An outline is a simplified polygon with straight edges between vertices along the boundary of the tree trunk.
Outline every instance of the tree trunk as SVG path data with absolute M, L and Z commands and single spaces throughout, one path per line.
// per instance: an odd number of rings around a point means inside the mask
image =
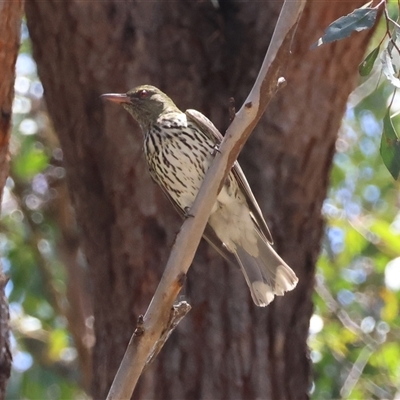
M 14 95 L 15 65 L 18 53 L 20 40 L 20 28 L 23 9 L 23 0 L 7 1 L 0 0 L 0 107 L 0 205 L 2 200 L 3 189 L 8 175 L 9 165 L 8 146 L 11 130 L 12 104 Z M 8 380 L 10 376 L 12 358 L 10 350 L 9 333 L 9 314 L 8 303 L 4 291 L 7 280 L 3 273 L 2 267 L 0 262 L 0 399 L 4 399 Z
M 26 8 L 33 49 L 48 106 L 64 152 L 69 186 L 82 236 L 82 245 L 91 271 L 96 334 L 92 394 L 95 399 L 105 398 L 139 314 L 144 313 L 159 280 L 180 221 L 158 187 L 151 183 L 142 154 L 142 136 L 134 121 L 118 107 L 102 104 L 98 95 L 107 92 L 124 92 L 139 84 L 153 84 L 169 94 L 181 109 L 195 108 L 209 116 L 222 131 L 228 124 L 228 98 L 234 95 L 239 106 L 251 88 L 268 45 L 281 5 L 275 1 L 246 3 L 224 0 L 216 9 L 211 2 L 121 2 L 114 0 L 103 2 L 67 2 L 30 0 Z M 269 223 L 280 253 L 301 279 L 297 288 L 263 310 L 254 306 L 240 271 L 227 266 L 205 243 L 201 245 L 189 274 L 185 294 L 194 308 L 171 337 L 156 361 L 144 374 L 134 394 L 135 398 L 190 399 L 251 398 L 293 399 L 306 398 L 310 382 L 310 365 L 306 341 L 311 313 L 315 266 L 322 234 L 321 208 L 326 192 L 336 136 L 348 95 L 352 88 L 370 33 L 356 34 L 350 39 L 312 51 L 308 49 L 329 23 L 364 3 L 354 1 L 308 2 L 293 44 L 293 53 L 286 75 L 288 85 L 276 97 L 243 152 L 242 164 Z

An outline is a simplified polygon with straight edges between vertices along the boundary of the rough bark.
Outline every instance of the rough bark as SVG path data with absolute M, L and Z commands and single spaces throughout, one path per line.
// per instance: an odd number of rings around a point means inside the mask
M 98 97 L 101 93 L 126 90 L 141 83 L 154 84 L 169 94 L 181 108 L 195 108 L 205 113 L 222 129 L 228 124 L 228 97 L 235 96 L 238 106 L 252 85 L 267 47 L 280 7 L 276 1 L 247 3 L 221 1 L 218 10 L 209 2 L 121 2 L 114 0 L 99 2 L 66 2 L 31 0 L 27 5 L 27 18 L 40 77 L 44 86 L 47 103 L 64 152 L 70 192 L 82 232 L 82 242 L 91 271 L 96 334 L 92 394 L 95 399 L 105 397 L 139 314 L 144 312 L 156 286 L 179 222 L 173 210 L 150 179 L 141 153 L 142 137 L 137 127 L 120 108 L 102 104 Z M 293 43 L 293 56 L 286 75 L 288 86 L 279 93 L 243 153 L 242 164 L 270 224 L 279 252 L 298 274 L 300 282 L 296 290 L 276 300 L 266 309 L 258 309 L 253 304 L 240 271 L 230 268 L 205 244 L 201 245 L 189 275 L 186 293 L 193 309 L 170 339 L 152 367 L 144 373 L 134 398 L 192 399 L 243 398 L 297 399 L 306 397 L 310 381 L 310 367 L 306 345 L 316 262 L 323 226 L 320 211 L 326 193 L 335 140 L 342 114 L 370 33 L 357 34 L 348 40 L 310 52 L 309 47 L 331 21 L 363 3 L 355 0 L 323 2 L 309 1 Z
M 23 0 L 17 0 L 12 2 L 0 0 L 0 107 L 0 205 L 2 197 L 3 190 L 8 174 L 9 165 L 8 146 L 11 130 L 12 103 L 14 95 L 15 65 L 18 53 L 20 40 L 20 28 L 23 9 Z M 9 333 L 9 314 L 8 303 L 4 293 L 4 290 L 7 280 L 3 273 L 1 263 L 0 264 L 0 400 L 5 397 L 7 383 L 10 376 L 12 358 L 10 350 Z

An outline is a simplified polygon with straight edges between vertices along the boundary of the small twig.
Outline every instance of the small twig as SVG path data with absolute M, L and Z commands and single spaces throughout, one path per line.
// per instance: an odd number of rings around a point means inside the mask
M 190 304 L 185 301 L 182 301 L 172 307 L 170 318 L 168 322 L 166 330 L 162 334 L 159 340 L 157 341 L 153 350 L 150 354 L 146 362 L 145 368 L 147 368 L 154 360 L 170 336 L 173 331 L 179 323 L 186 315 L 191 309 Z
M 177 304 L 173 306 L 171 310 L 169 319 L 165 328 L 160 337 L 156 342 L 153 348 L 147 357 L 145 364 L 144 369 L 148 367 L 154 360 L 175 328 L 191 309 L 190 304 L 185 301 L 182 301 Z M 128 346 L 127 353 L 131 351 L 134 352 L 135 343 L 132 339 L 141 337 L 145 333 L 144 326 L 144 318 L 142 314 L 138 318 L 137 325 L 133 335 Z
M 166 328 L 170 317 L 170 310 L 182 286 L 182 282 L 192 261 L 207 223 L 210 213 L 223 182 L 230 170 L 244 144 L 264 112 L 269 102 L 275 94 L 278 80 L 287 64 L 292 36 L 297 22 L 305 4 L 305 0 L 285 0 L 268 50 L 255 83 L 245 103 L 251 107 L 242 106 L 229 127 L 220 148 L 220 152 L 217 152 L 191 209 L 191 214 L 195 216 L 185 220 L 177 236 L 164 272 L 155 294 L 144 317 L 143 324 L 144 333 L 139 337 L 132 337 L 106 400 L 125 399 L 130 398 L 149 357 Z
M 341 396 L 344 398 L 348 398 L 359 380 L 368 361 L 371 356 L 381 344 L 380 342 L 376 340 L 370 335 L 364 332 L 361 328 L 338 303 L 323 283 L 322 278 L 317 276 L 316 283 L 316 291 L 325 302 L 330 312 L 336 314 L 343 326 L 360 338 L 366 345 L 361 351 L 356 361 L 352 366 L 348 375 L 340 391 Z
M 386 35 L 384 36 L 388 35 L 390 39 L 390 41 L 393 45 L 393 47 L 397 49 L 398 54 L 400 54 L 400 50 L 396 43 L 396 37 L 394 40 L 390 31 L 389 22 L 389 21 L 393 23 L 396 26 L 400 28 L 399 24 L 398 24 L 390 18 L 386 5 L 385 4 L 384 12 L 386 20 Z
M 354 388 L 362 375 L 363 371 L 367 364 L 369 359 L 375 351 L 376 351 L 377 347 L 373 347 L 366 345 L 361 351 L 356 361 L 353 365 L 340 391 L 341 396 L 344 398 L 349 398 Z
M 374 348 L 378 346 L 379 344 L 372 336 L 364 332 L 361 328 L 350 316 L 340 305 L 334 298 L 327 288 L 324 284 L 322 276 L 317 276 L 315 289 L 317 293 L 324 301 L 328 308 L 331 313 L 336 315 L 344 327 L 346 328 L 356 336 L 358 336 L 368 347 Z
M 391 22 L 399 29 L 400 29 L 400 25 L 390 17 L 386 6 L 385 6 L 384 10 L 385 16 L 386 19 Z
M 171 256 L 154 296 L 144 317 L 139 316 L 137 327 L 131 338 L 121 363 L 107 397 L 107 400 L 114 399 L 118 399 L 123 400 L 131 398 L 135 386 L 143 370 L 150 359 L 156 348 L 157 342 L 161 340 L 161 336 L 166 332 L 171 324 L 171 309 L 174 301 L 178 295 L 184 283 L 184 275 L 174 276 L 170 271 L 168 266 L 171 260 Z M 185 220 L 184 224 L 188 221 L 193 221 L 194 217 Z M 171 254 L 173 254 L 176 247 L 176 241 Z

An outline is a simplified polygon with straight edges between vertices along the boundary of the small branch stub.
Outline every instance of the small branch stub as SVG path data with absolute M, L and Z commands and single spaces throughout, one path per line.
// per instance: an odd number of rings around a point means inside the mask
M 144 333 L 144 319 L 143 315 L 139 315 L 136 328 L 134 332 L 134 336 L 137 337 L 142 336 Z
M 178 285 L 182 288 L 185 282 L 186 278 L 186 274 L 182 272 L 178 277 Z
M 185 301 L 182 301 L 172 307 L 170 317 L 166 328 L 162 333 L 160 339 L 156 343 L 146 362 L 145 368 L 147 368 L 154 360 L 170 336 L 173 331 L 179 323 L 186 315 L 191 309 L 190 304 Z
M 280 77 L 277 82 L 277 91 L 278 91 L 286 86 L 287 82 L 285 78 L 284 77 Z

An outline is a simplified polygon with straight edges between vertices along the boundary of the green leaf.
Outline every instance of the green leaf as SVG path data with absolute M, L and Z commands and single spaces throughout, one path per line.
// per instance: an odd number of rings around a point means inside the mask
M 54 329 L 50 334 L 48 344 L 48 356 L 51 360 L 56 361 L 60 361 L 62 352 L 68 345 L 68 337 L 67 332 L 63 329 Z
M 351 13 L 338 19 L 329 25 L 324 34 L 318 41 L 311 46 L 311 48 L 319 47 L 324 44 L 343 39 L 350 36 L 353 31 L 360 31 L 371 28 L 374 24 L 376 20 L 378 10 L 374 8 L 358 8 Z
M 384 118 L 384 123 L 381 141 L 380 149 L 380 153 L 385 165 L 395 180 L 398 180 L 400 171 L 400 143 L 399 138 L 394 128 L 390 115 L 390 111 L 388 110 Z
M 396 295 L 391 291 L 385 288 L 383 288 L 380 292 L 380 296 L 384 301 L 384 305 L 381 310 L 381 317 L 384 321 L 388 322 L 392 322 L 398 315 L 399 311 L 399 304 L 398 304 Z
M 392 257 L 398 256 L 400 247 L 400 235 L 390 229 L 391 222 L 386 221 L 381 219 L 373 219 L 369 225 L 368 230 L 379 237 L 381 245 L 380 250 L 382 253 Z
M 378 46 L 368 54 L 364 60 L 359 66 L 359 74 L 362 76 L 368 76 L 371 72 L 375 62 L 380 50 L 380 46 Z
M 20 178 L 28 180 L 33 178 L 36 174 L 44 170 L 47 166 L 49 161 L 48 157 L 42 149 L 38 149 L 33 146 L 31 148 L 27 149 L 18 157 L 14 160 L 13 167 L 13 172 L 19 176 Z

